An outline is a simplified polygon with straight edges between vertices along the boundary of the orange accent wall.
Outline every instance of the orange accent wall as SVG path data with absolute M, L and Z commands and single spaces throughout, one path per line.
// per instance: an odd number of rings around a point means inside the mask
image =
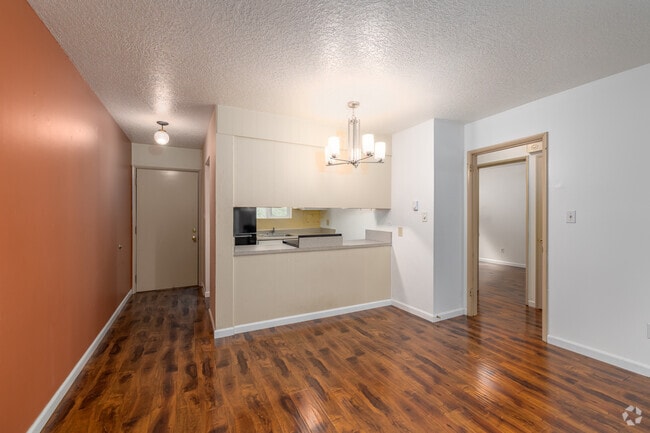
M 0 1 L 0 430 L 4 433 L 24 432 L 30 427 L 129 291 L 131 284 L 131 187 L 130 142 L 83 79 L 55 40 L 25 0 Z

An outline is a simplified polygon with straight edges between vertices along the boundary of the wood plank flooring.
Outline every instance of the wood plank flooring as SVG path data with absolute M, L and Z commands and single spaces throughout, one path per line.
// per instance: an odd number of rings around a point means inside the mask
M 480 313 L 476 318 L 461 317 L 432 324 L 393 307 L 389 307 L 238 335 L 214 343 L 205 305 L 196 288 L 135 294 L 106 339 L 44 430 L 48 432 L 383 432 L 650 432 L 650 379 L 543 343 L 540 338 L 540 312 L 524 306 L 521 269 L 481 264 Z M 621 416 L 627 405 L 637 406 L 645 412 L 640 424 L 629 428 Z

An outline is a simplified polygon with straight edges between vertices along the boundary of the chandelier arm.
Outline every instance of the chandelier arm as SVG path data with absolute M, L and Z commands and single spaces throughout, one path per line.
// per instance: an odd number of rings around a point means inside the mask
M 328 162 L 327 166 L 339 165 L 343 165 L 354 164 L 354 162 L 349 160 L 336 158 L 331 158 L 331 160 L 336 161 L 340 161 L 335 163 Z
M 370 155 L 358 159 L 354 162 L 358 163 L 362 163 L 361 162 L 374 157 L 374 154 Z
M 378 161 L 360 161 L 356 163 L 358 164 L 379 164 L 384 163 L 384 160 L 380 160 Z

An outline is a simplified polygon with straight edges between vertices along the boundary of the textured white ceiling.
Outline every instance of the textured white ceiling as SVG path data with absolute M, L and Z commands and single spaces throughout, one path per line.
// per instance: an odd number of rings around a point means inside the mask
M 314 119 L 329 124 L 343 126 L 348 115 L 347 100 L 361 100 L 359 114 L 363 130 L 389 134 L 432 117 L 472 121 L 559 91 L 650 62 L 650 0 L 406 0 L 402 1 L 352 0 L 28 0 L 132 142 L 151 143 L 156 119 L 169 121 L 170 145 L 201 148 L 212 109 L 218 104 Z

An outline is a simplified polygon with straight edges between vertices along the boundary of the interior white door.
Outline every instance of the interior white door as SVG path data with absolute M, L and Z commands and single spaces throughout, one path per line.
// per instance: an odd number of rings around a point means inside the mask
M 144 291 L 196 285 L 198 281 L 198 173 L 169 170 L 138 169 L 136 173 L 136 291 Z

